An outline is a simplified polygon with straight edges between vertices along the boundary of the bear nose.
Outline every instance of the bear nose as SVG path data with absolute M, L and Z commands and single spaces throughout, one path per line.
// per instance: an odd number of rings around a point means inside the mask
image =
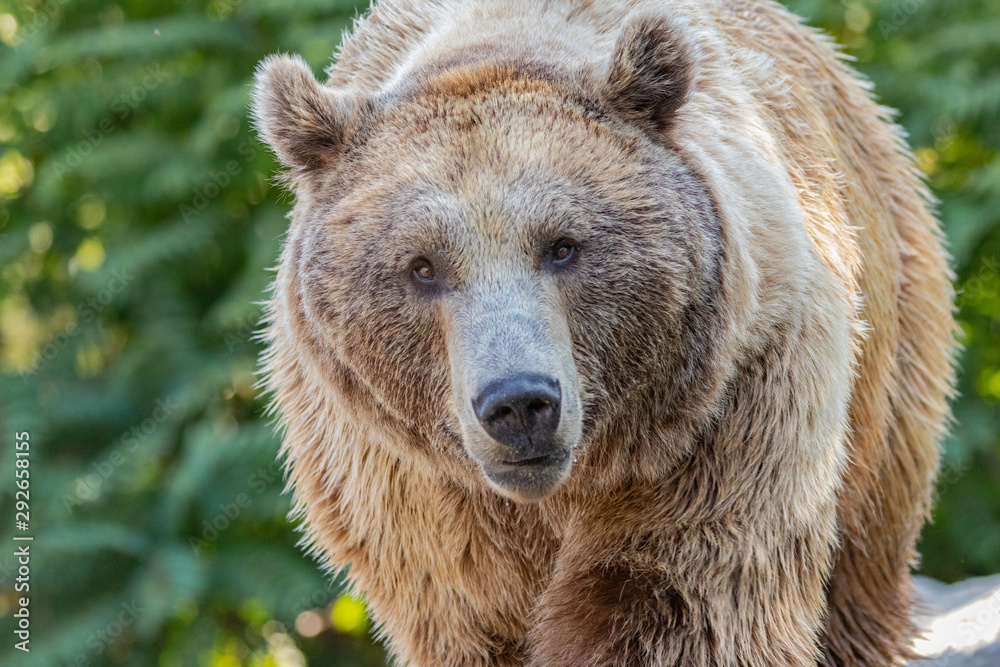
M 515 458 L 507 463 L 520 463 L 549 455 L 548 448 L 559 424 L 561 395 L 560 386 L 557 380 L 537 374 L 520 374 L 515 376 L 491 382 L 472 401 L 476 416 L 489 435 L 498 442 L 514 449 L 511 453 Z

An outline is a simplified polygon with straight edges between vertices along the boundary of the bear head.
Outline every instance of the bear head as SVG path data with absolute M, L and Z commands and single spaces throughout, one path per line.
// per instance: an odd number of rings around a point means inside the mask
M 723 234 L 713 199 L 701 178 L 671 146 L 672 123 L 688 97 L 697 68 L 696 53 L 669 17 L 643 14 L 631 17 L 618 36 L 611 60 L 582 74 L 528 59 L 505 60 L 480 54 L 430 63 L 380 90 L 321 85 L 299 57 L 273 56 L 261 64 L 256 81 L 254 114 L 258 130 L 283 164 L 298 200 L 279 278 L 290 282 L 298 330 L 309 343 L 301 361 L 339 393 L 345 418 L 375 422 L 399 452 L 485 480 L 500 493 L 522 502 L 548 497 L 568 478 L 575 465 L 611 475 L 615 465 L 643 465 L 627 452 L 655 452 L 655 465 L 684 455 L 684 434 L 709 417 L 720 392 L 715 364 L 727 319 L 719 312 Z

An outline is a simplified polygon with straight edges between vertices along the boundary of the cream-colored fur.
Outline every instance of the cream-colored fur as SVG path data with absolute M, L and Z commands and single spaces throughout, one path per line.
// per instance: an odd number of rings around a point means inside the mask
M 951 288 L 936 222 L 899 131 L 825 40 L 772 2 L 576 2 L 385 0 L 358 22 L 321 86 L 301 61 L 277 56 L 262 65 L 254 104 L 258 127 L 286 166 L 297 201 L 271 303 L 267 376 L 285 427 L 285 452 L 297 507 L 316 555 L 333 568 L 347 567 L 397 659 L 419 665 L 900 665 L 911 635 L 909 566 L 929 502 L 953 374 Z M 571 463 L 533 499 L 485 478 L 481 450 L 491 446 L 467 407 L 469 389 L 500 362 L 472 344 L 493 312 L 523 312 L 549 324 L 510 333 L 579 400 L 579 415 L 567 408 L 560 437 L 573 451 Z M 559 217 L 590 242 L 573 272 L 554 279 L 529 267 L 525 239 Z M 397 279 L 412 252 L 441 252 L 449 289 L 426 300 Z

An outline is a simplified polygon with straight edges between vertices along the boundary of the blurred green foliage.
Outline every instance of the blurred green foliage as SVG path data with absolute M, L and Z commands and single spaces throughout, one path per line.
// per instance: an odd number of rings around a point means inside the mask
M 279 247 L 290 199 L 271 184 L 276 165 L 248 128 L 249 83 L 256 63 L 272 51 L 300 52 L 320 73 L 359 6 L 347 0 L 178 0 L 164 3 L 28 0 L 0 6 L 0 412 L 3 517 L 0 528 L 0 614 L 0 664 L 35 665 L 382 665 L 385 656 L 369 639 L 362 605 L 343 594 L 298 547 L 275 457 L 279 443 L 254 380 L 260 306 Z M 847 1 L 795 0 L 788 5 L 837 37 L 887 105 L 897 108 L 936 195 L 954 255 L 965 342 L 954 435 L 948 440 L 935 523 L 925 531 L 923 572 L 948 580 L 1000 571 L 1000 39 L 1000 0 Z M 31 433 L 32 653 L 12 651 L 15 562 L 13 556 L 13 433 Z

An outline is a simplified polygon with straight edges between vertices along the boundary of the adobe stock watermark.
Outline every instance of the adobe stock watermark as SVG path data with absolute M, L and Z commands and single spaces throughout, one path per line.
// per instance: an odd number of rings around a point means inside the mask
M 62 156 L 52 164 L 57 180 L 61 181 L 64 177 L 80 166 L 87 157 L 134 112 L 146 98 L 150 92 L 158 87 L 169 78 L 169 74 L 158 64 L 146 66 L 143 77 L 131 89 L 118 95 L 110 104 L 111 115 L 103 118 L 96 128 L 85 130 L 82 139 L 65 150 Z
M 973 276 L 968 279 L 965 284 L 965 293 L 979 293 L 987 287 L 987 282 L 992 278 L 1000 274 L 1000 257 L 994 255 L 984 259 L 982 264 Z
M 91 657 L 99 657 L 105 654 L 111 646 L 119 640 L 128 628 L 134 624 L 145 610 L 134 599 L 130 602 L 121 602 L 121 610 L 115 619 L 110 622 L 104 627 L 90 634 L 86 641 L 86 645 L 89 650 L 77 654 L 71 662 L 67 663 L 67 667 L 89 667 L 97 663 Z
M 885 39 L 893 35 L 906 25 L 918 11 L 922 7 L 927 3 L 927 0 L 902 0 L 892 5 L 892 9 L 887 18 L 879 19 L 877 26 L 881 33 L 882 38 Z
M 960 299 L 969 299 L 976 300 L 980 298 L 992 288 L 990 284 L 1000 273 L 1000 256 L 994 255 L 988 258 L 984 258 L 981 265 L 972 277 L 966 280 L 959 295 Z M 1000 314 L 995 314 L 991 319 L 991 330 L 994 335 L 1000 336 Z
M 170 397 L 156 400 L 156 406 L 147 418 L 120 437 L 120 445 L 91 464 L 93 472 L 79 478 L 75 482 L 70 493 L 63 494 L 62 499 L 64 507 L 72 513 L 73 508 L 97 497 L 103 484 L 126 460 L 128 455 L 132 453 L 180 408 Z
M 39 358 L 32 367 L 21 374 L 22 379 L 27 382 L 30 377 L 45 369 L 69 344 L 81 329 L 80 324 L 88 324 L 94 322 L 97 318 L 111 303 L 115 295 L 121 293 L 135 277 L 123 269 L 111 271 L 112 276 L 107 285 L 91 297 L 85 302 L 77 304 L 74 310 L 74 319 L 61 330 L 56 333 L 40 350 Z
M 237 147 L 237 152 L 243 158 L 242 162 L 235 160 L 229 160 L 226 164 L 224 169 L 210 172 L 200 186 L 193 189 L 191 199 L 179 205 L 178 209 L 185 223 L 189 223 L 200 213 L 206 209 L 213 200 L 220 196 L 236 177 L 243 173 L 244 168 L 255 158 L 258 152 L 258 148 L 252 140 L 243 140 Z M 267 183 L 265 179 L 260 179 L 261 191 L 257 197 L 262 197 L 267 188 Z
M 949 587 L 958 589 L 955 593 L 963 598 L 963 602 L 934 618 L 933 626 L 915 640 L 914 647 L 922 658 L 912 664 L 939 667 L 946 667 L 953 664 L 965 666 L 995 664 L 995 656 L 1000 654 L 1000 645 L 996 645 L 1000 637 L 1000 589 L 965 592 L 961 588 L 969 586 L 969 582 L 960 582 Z
M 247 478 L 247 484 L 253 492 L 253 497 L 250 493 L 244 492 L 239 493 L 229 502 L 220 504 L 218 513 L 210 519 L 202 520 L 200 536 L 193 535 L 189 537 L 189 544 L 196 556 L 201 556 L 210 545 L 219 539 L 220 535 L 236 523 L 247 508 L 251 507 L 256 497 L 260 495 L 275 482 L 282 479 L 281 466 L 276 461 L 268 466 L 259 468 Z
M 239 347 L 251 340 L 257 333 L 265 318 L 260 312 L 255 315 L 249 316 L 240 319 L 237 326 L 233 330 L 225 332 L 223 339 L 227 347 L 227 351 L 231 354 Z
M 45 0 L 35 7 L 35 14 L 31 21 L 27 23 L 16 32 L 16 42 L 20 43 L 32 37 L 42 28 L 55 18 L 62 6 L 68 4 L 69 0 Z
M 298 599 L 295 604 L 291 607 L 291 613 L 296 616 L 301 613 L 323 607 L 333 601 L 333 596 L 332 591 L 328 588 L 316 588 L 310 593 Z
M 218 17 L 225 18 L 232 14 L 235 10 L 244 4 L 245 0 L 216 0 L 211 3 L 211 9 L 213 9 Z
M 936 493 L 943 493 L 944 490 L 960 480 L 963 475 L 968 471 L 969 465 L 961 462 L 948 460 L 942 464 L 935 482 Z

